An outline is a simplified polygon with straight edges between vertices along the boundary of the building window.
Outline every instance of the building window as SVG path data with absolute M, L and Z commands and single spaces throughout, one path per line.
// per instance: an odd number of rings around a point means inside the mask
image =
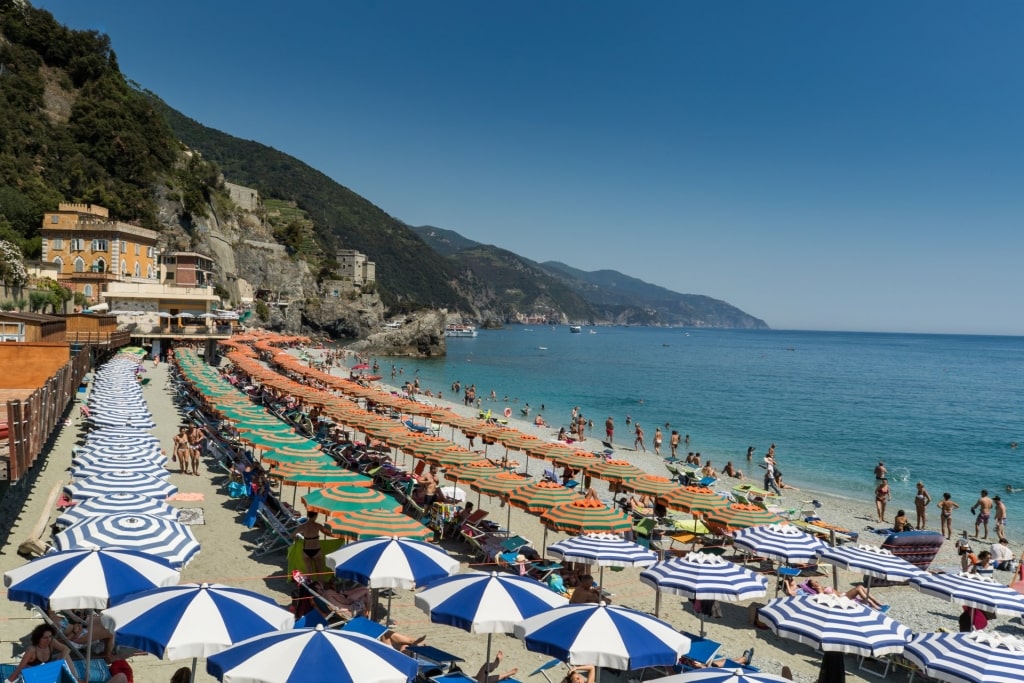
M 134 276 L 137 278 L 141 277 L 141 269 L 140 265 L 137 261 L 135 264 L 134 271 Z
M 124 253 L 128 251 L 128 245 L 127 241 L 122 241 L 121 244 L 121 252 Z
M 108 241 L 105 239 L 93 239 L 92 242 L 92 251 L 97 252 L 104 252 L 108 251 Z
M 86 284 L 83 288 L 83 294 L 87 297 L 92 297 L 93 291 L 92 285 L 88 284 Z
M 58 224 L 60 221 L 59 215 L 55 214 L 51 216 L 51 223 L 54 224 Z
M 85 272 L 85 263 L 84 259 L 80 257 L 76 257 L 73 264 L 73 268 L 75 273 L 81 273 Z
M 147 247 L 147 256 L 152 259 L 155 255 L 155 247 L 151 246 Z
M 175 278 L 175 271 L 168 271 L 166 274 L 165 279 L 168 280 L 174 280 Z
M 53 263 L 57 266 L 60 272 L 64 272 L 63 271 L 64 264 L 62 259 L 58 256 L 53 259 Z
M 107 271 L 107 264 L 103 258 L 99 258 L 93 262 L 92 268 L 92 272 L 103 273 Z
M 74 238 L 70 240 L 70 247 L 71 251 L 84 251 L 84 239 L 78 238 Z
M 52 238 L 52 248 L 56 250 L 63 250 L 64 247 L 63 242 L 63 238 Z
M 135 255 L 138 256 L 140 255 L 140 246 L 137 242 L 134 246 Z
M 125 260 L 121 260 L 120 265 L 120 270 L 118 274 L 122 276 L 126 275 L 128 271 L 127 264 Z
M 147 265 L 147 278 L 152 279 L 154 278 L 154 270 L 152 265 L 150 264 L 151 265 Z

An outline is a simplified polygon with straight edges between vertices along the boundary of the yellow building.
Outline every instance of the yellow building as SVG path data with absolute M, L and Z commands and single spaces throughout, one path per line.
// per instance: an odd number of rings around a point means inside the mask
M 58 281 L 64 286 L 81 293 L 92 303 L 98 301 L 110 282 L 159 282 L 157 241 L 159 236 L 157 232 L 110 219 L 107 208 L 89 204 L 60 203 L 57 211 L 45 213 L 41 230 L 42 242 L 42 260 L 59 266 Z

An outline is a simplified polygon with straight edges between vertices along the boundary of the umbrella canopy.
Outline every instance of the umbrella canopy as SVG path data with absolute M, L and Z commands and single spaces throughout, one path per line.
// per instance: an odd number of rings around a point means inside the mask
M 371 488 L 360 486 L 350 486 L 343 485 L 315 489 L 301 498 L 307 510 L 316 511 L 329 515 L 347 512 L 356 512 L 382 509 L 392 511 L 396 511 L 401 507 L 395 499 Z
M 493 497 L 505 497 L 513 491 L 532 481 L 530 477 L 512 472 L 507 472 L 503 471 L 491 476 L 478 478 L 470 484 L 470 488 L 480 493 Z
M 693 552 L 683 557 L 673 558 L 656 564 L 640 573 L 640 581 L 659 591 L 701 600 L 740 601 L 766 595 L 768 582 L 765 576 L 713 554 Z
M 710 668 L 699 669 L 680 674 L 647 680 L 647 683 L 790 683 L 790 679 L 766 673 L 748 671 L 741 668 Z
M 557 542 L 547 548 L 548 552 L 560 557 L 565 562 L 579 562 L 598 565 L 602 567 L 649 567 L 658 561 L 657 553 L 636 543 L 611 534 L 586 534 Z
M 910 585 L 923 593 L 960 605 L 995 613 L 1002 616 L 1024 613 L 1024 597 L 1011 588 L 996 581 L 989 577 L 976 574 L 961 573 L 953 574 L 924 574 L 910 579 Z
M 83 500 L 94 497 L 110 495 L 114 493 L 131 492 L 162 500 L 176 493 L 178 488 L 162 478 L 154 477 L 141 473 L 123 472 L 119 471 L 99 474 L 83 479 L 64 487 L 64 492 L 74 500 Z
M 149 460 L 130 459 L 126 461 L 118 460 L 105 463 L 99 462 L 88 465 L 79 465 L 72 468 L 71 475 L 73 479 L 83 479 L 105 473 L 124 472 L 141 473 L 153 477 L 167 479 L 171 473 L 161 465 Z
M 408 683 L 417 675 L 418 665 L 416 660 L 373 638 L 340 630 L 326 630 L 320 625 L 314 628 L 269 633 L 243 641 L 224 651 L 211 656 L 207 661 L 207 672 L 224 683 Z
M 556 482 L 548 481 L 540 481 L 520 487 L 509 494 L 509 503 L 513 506 L 535 514 L 542 514 L 558 505 L 572 502 L 579 499 L 579 494 L 572 490 Z
M 661 496 L 674 491 L 680 487 L 678 482 L 670 478 L 649 474 L 642 475 L 622 482 L 622 486 L 643 495 Z
M 336 536 L 366 540 L 382 537 L 400 537 L 409 539 L 424 540 L 433 536 L 433 532 L 422 523 L 400 512 L 385 509 L 356 512 L 338 513 L 324 521 L 324 525 L 330 533 Z
M 167 562 L 159 558 L 131 550 L 90 548 L 85 550 L 71 550 L 47 554 L 4 574 L 4 584 L 8 589 L 8 600 L 30 603 L 48 609 L 102 609 L 131 595 L 157 587 L 174 585 L 180 580 L 179 572 Z
M 632 529 L 632 522 L 623 511 L 605 506 L 601 501 L 584 498 L 553 507 L 541 516 L 541 521 L 547 528 L 564 531 L 574 534 L 595 533 L 621 533 Z
M 621 482 L 643 476 L 647 473 L 642 469 L 625 460 L 611 460 L 597 459 L 597 461 L 585 468 L 587 473 L 597 478 L 612 482 Z
M 55 525 L 62 527 L 67 527 L 91 517 L 128 513 L 145 514 L 174 520 L 178 520 L 178 510 L 165 502 L 139 494 L 128 492 L 123 492 L 88 499 L 69 508 L 57 518 Z
M 117 514 L 100 517 L 89 518 L 61 532 L 54 537 L 54 543 L 58 549 L 63 550 L 115 547 L 131 548 L 164 559 L 176 567 L 184 567 L 199 551 L 199 544 L 188 527 L 170 519 L 140 514 Z
M 922 669 L 926 676 L 950 683 L 1005 683 L 1024 680 L 1024 641 L 1004 634 L 981 631 L 974 631 L 969 633 L 928 633 L 915 636 L 904 650 L 904 656 Z
M 833 594 L 814 595 L 776 598 L 759 610 L 760 618 L 779 636 L 807 644 L 827 652 L 838 652 L 875 657 L 902 652 L 911 635 L 909 629 L 884 614 L 858 602 Z
M 924 575 L 924 571 L 902 558 L 896 556 L 886 549 L 876 546 L 860 544 L 826 547 L 821 554 L 821 558 L 844 569 L 858 571 L 869 577 L 895 582 L 905 581 L 914 577 Z
M 808 562 L 819 554 L 826 547 L 824 543 L 793 525 L 771 524 L 771 525 L 752 527 L 738 530 L 733 533 L 734 545 L 748 550 L 755 554 L 788 564 Z
M 89 442 L 84 446 L 76 450 L 73 455 L 72 464 L 79 465 L 88 465 L 113 459 L 125 460 L 130 459 L 152 461 L 162 465 L 167 462 L 167 457 L 161 451 L 159 442 L 154 443 L 142 441 L 136 442 L 130 442 L 118 440 L 104 441 L 97 440 Z
M 558 607 L 530 618 L 514 627 L 515 637 L 523 639 L 527 649 L 552 656 L 575 665 L 590 664 L 597 666 L 628 670 L 651 666 L 675 664 L 690 648 L 692 641 L 669 624 L 644 613 L 624 608 L 599 604 L 586 603 Z
M 460 563 L 439 547 L 425 543 L 398 538 L 383 537 L 351 543 L 326 556 L 326 565 L 340 578 L 351 580 L 372 588 L 414 588 L 451 575 L 459 571 Z
M 711 511 L 706 516 L 706 523 L 713 529 L 717 527 L 730 533 L 736 530 L 756 526 L 781 523 L 783 519 L 778 515 L 754 505 L 733 503 Z
M 103 612 L 101 621 L 112 631 L 116 631 L 119 644 L 140 649 L 162 658 L 174 659 L 206 657 L 226 649 L 235 643 L 267 632 L 292 629 L 295 619 L 294 615 L 276 604 L 272 599 L 246 590 L 223 585 L 190 583 L 147 591 Z
M 729 505 L 728 501 L 710 488 L 695 486 L 686 486 L 677 488 L 669 493 L 659 495 L 658 498 L 666 507 L 696 515 L 709 512 L 723 508 Z
M 160 449 L 160 440 L 144 429 L 132 427 L 107 427 L 91 432 L 87 437 L 85 445 L 78 452 L 103 444 L 124 444 L 146 446 L 152 445 Z

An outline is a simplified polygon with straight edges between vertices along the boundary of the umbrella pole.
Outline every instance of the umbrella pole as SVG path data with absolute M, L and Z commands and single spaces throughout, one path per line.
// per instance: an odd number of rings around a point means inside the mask
M 548 529 L 545 524 L 544 529 L 542 544 L 542 557 L 546 555 L 546 541 L 548 533 Z
M 506 529 L 511 533 L 510 523 L 511 517 L 511 505 L 509 501 L 505 500 L 505 504 L 507 508 L 507 518 Z
M 656 589 L 654 612 L 654 617 L 659 618 L 660 605 L 661 601 L 661 591 L 657 589 Z
M 89 630 L 87 644 L 85 664 L 85 673 L 81 680 L 85 683 L 90 683 L 91 658 L 92 650 L 92 640 L 93 632 L 91 616 L 91 610 L 85 614 L 89 615 Z
M 864 578 L 866 578 L 866 595 L 870 596 L 871 585 L 872 581 L 872 576 L 868 575 Z
M 387 610 L 386 625 L 390 626 L 394 625 L 390 612 L 392 599 L 392 595 L 394 594 L 394 591 L 389 589 L 387 603 Z
M 191 676 L 190 681 L 194 681 L 195 679 L 195 675 L 197 663 L 197 659 L 195 656 L 192 660 L 191 672 Z
M 704 638 L 706 634 L 704 627 L 704 623 L 705 623 L 704 619 L 703 604 L 700 613 L 700 629 L 699 634 L 701 638 Z
M 490 659 L 493 633 L 488 633 L 487 645 L 486 652 L 485 667 L 490 667 Z M 490 671 L 486 672 L 484 677 L 485 681 L 489 680 L 490 676 L 489 677 Z

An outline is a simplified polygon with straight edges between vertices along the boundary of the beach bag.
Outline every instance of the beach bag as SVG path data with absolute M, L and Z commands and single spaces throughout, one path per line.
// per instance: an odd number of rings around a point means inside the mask
M 227 492 L 230 498 L 236 498 L 243 497 L 246 492 L 246 487 L 242 482 L 232 481 L 227 485 Z

